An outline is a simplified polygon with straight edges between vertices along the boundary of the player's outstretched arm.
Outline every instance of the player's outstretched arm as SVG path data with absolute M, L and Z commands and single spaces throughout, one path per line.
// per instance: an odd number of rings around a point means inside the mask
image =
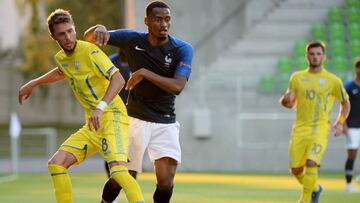
M 184 77 L 178 76 L 176 75 L 172 78 L 164 77 L 144 68 L 142 68 L 132 74 L 130 78 L 127 83 L 126 90 L 130 90 L 140 82 L 144 78 L 148 80 L 167 92 L 177 95 L 179 95 L 185 86 L 187 79 Z
M 22 104 L 24 100 L 31 96 L 32 92 L 33 89 L 38 86 L 44 84 L 52 83 L 58 81 L 65 79 L 65 77 L 63 73 L 56 67 L 47 73 L 37 78 L 30 81 L 21 87 L 19 91 L 18 99 L 20 104 Z
M 109 39 L 109 35 L 110 36 L 105 26 L 99 24 L 92 27 L 85 31 L 83 36 L 84 40 L 102 46 L 102 45 L 106 45 Z
M 97 131 L 101 128 L 100 123 L 103 112 L 107 106 L 118 94 L 124 85 L 125 81 L 119 72 L 117 72 L 111 76 L 109 85 L 104 96 L 91 116 L 89 117 L 88 124 L 89 129 L 94 129 Z
M 335 136 L 339 136 L 343 133 L 344 129 L 343 128 L 346 120 L 350 111 L 350 103 L 348 99 L 341 102 L 340 107 L 339 114 L 337 118 L 332 127 L 335 132 Z
M 294 93 L 291 91 L 286 92 L 282 97 L 281 97 L 279 101 L 281 105 L 285 107 L 290 109 L 294 107 L 296 104 L 296 99 Z

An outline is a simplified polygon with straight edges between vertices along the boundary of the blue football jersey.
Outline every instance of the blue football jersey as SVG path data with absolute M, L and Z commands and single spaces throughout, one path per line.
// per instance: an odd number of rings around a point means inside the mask
M 147 39 L 149 33 L 142 33 L 126 29 L 120 29 L 118 30 L 110 31 L 110 38 L 108 44 L 120 47 L 125 53 L 131 72 L 134 72 L 142 68 L 147 69 L 161 76 L 172 78 L 176 75 L 189 79 L 191 69 L 193 54 L 193 49 L 191 45 L 174 37 L 170 36 L 168 42 L 161 46 L 153 47 Z M 144 79 L 130 91 L 127 105 L 128 115 L 146 121 L 160 123 L 173 123 L 176 121 L 175 108 L 175 95 L 167 92 L 151 82 L 145 79 Z

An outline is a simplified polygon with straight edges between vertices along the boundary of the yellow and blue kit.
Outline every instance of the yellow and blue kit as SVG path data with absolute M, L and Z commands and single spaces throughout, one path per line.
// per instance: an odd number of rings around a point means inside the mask
M 54 57 L 60 71 L 66 76 L 68 83 L 72 90 L 76 98 L 80 103 L 85 111 L 86 122 L 105 94 L 110 83 L 110 79 L 118 70 L 109 59 L 107 55 L 95 45 L 90 43 L 78 40 L 75 49 L 71 55 L 67 55 L 63 50 L 59 51 Z M 122 161 L 127 161 L 128 141 L 128 117 L 125 105 L 117 95 L 104 111 L 101 122 L 101 128 L 97 131 L 91 131 L 86 124 L 77 132 L 70 136 L 63 144 L 60 149 L 74 154 L 78 162 L 82 162 L 85 158 L 97 152 L 101 154 L 107 162 Z
M 297 104 L 297 114 L 295 122 L 293 126 L 289 151 L 291 161 L 290 166 L 293 168 L 304 166 L 306 159 L 310 159 L 319 164 L 326 149 L 328 140 L 328 136 L 330 125 L 330 113 L 335 99 L 339 101 L 340 103 L 348 99 L 348 96 L 341 81 L 338 77 L 324 69 L 318 73 L 311 73 L 309 69 L 293 73 L 289 82 L 289 90 L 295 94 Z

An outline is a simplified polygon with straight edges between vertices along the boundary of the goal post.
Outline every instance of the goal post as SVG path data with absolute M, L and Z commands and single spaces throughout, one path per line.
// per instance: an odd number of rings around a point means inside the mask
M 21 137 L 26 136 L 46 136 L 46 150 L 48 155 L 55 152 L 57 148 L 57 132 L 55 128 L 46 128 L 48 127 L 40 128 L 22 128 L 20 121 L 16 113 L 12 112 L 10 115 L 9 127 L 10 145 L 10 157 L 11 169 L 10 174 L 0 177 L 0 183 L 12 181 L 18 179 L 20 161 L 21 147 Z

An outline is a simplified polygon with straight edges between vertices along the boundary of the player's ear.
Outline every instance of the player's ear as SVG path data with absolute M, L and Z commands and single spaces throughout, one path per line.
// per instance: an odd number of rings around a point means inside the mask
M 147 27 L 148 25 L 148 17 L 146 15 L 144 18 L 144 22 Z

